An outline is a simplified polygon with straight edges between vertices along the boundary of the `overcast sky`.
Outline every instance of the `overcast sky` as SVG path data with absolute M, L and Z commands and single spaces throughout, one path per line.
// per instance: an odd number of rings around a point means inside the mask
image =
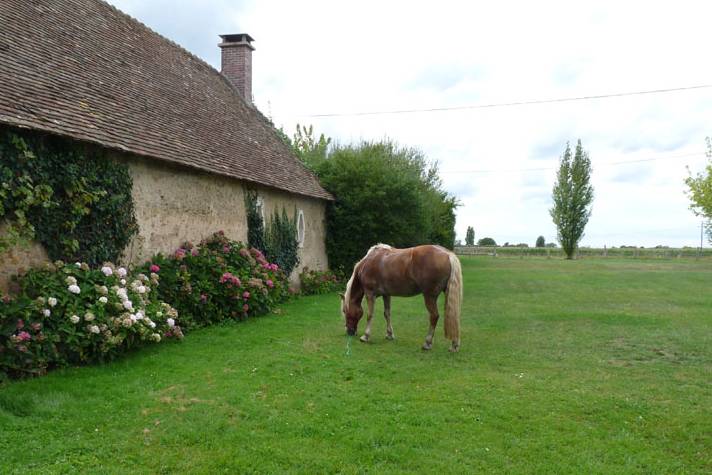
M 522 2 L 304 1 L 299 2 L 203 0 L 109 0 L 113 4 L 220 69 L 219 33 L 248 33 L 255 38 L 253 58 L 253 92 L 257 106 L 291 135 L 297 122 L 311 125 L 340 143 L 389 137 L 402 144 L 421 148 L 431 160 L 438 160 L 446 189 L 460 198 L 456 229 L 462 240 L 468 225 L 474 226 L 477 238 L 491 236 L 499 243 L 534 242 L 538 234 L 555 241 L 556 233 L 548 212 L 556 166 L 567 141 L 581 139 L 593 162 L 594 209 L 581 245 L 699 245 L 699 220 L 690 212 L 683 182 L 687 165 L 695 173 L 705 166 L 705 137 L 712 135 L 712 88 L 571 102 L 401 114 L 325 117 L 309 115 L 458 107 L 622 93 L 712 84 L 712 60 L 709 53 L 712 2 L 695 1 L 655 2 Z

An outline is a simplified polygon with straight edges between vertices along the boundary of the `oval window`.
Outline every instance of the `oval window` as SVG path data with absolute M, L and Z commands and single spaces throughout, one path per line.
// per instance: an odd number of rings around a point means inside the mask
M 304 246 L 305 236 L 305 225 L 304 214 L 302 210 L 298 210 L 297 221 L 297 240 L 300 248 Z

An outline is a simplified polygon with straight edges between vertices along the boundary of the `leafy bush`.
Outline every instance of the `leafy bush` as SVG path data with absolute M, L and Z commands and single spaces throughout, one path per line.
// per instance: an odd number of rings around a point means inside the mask
M 327 206 L 327 251 L 330 267 L 348 273 L 355 262 L 361 258 L 372 245 L 382 242 L 398 247 L 406 247 L 427 243 L 437 243 L 449 248 L 453 248 L 455 235 L 454 231 L 456 199 L 443 191 L 436 164 L 429 164 L 422 152 L 415 149 L 403 148 L 389 141 L 373 143 L 366 142 L 353 146 L 336 146 L 325 159 L 317 161 L 313 167 L 324 187 L 335 196 L 336 200 Z
M 536 240 L 535 247 L 540 248 L 546 247 L 545 246 L 546 244 L 544 236 L 539 236 Z
M 301 286 L 301 293 L 304 295 L 322 294 L 337 291 L 343 288 L 343 279 L 333 272 L 331 271 L 321 271 L 311 270 L 305 267 L 299 275 Z
M 35 238 L 45 247 L 51 259 L 80 260 L 95 266 L 103 262 L 117 260 L 138 228 L 135 218 L 132 197 L 132 182 L 127 165 L 107 158 L 101 149 L 57 137 L 20 132 L 0 127 L 0 217 L 11 218 L 9 233 L 0 239 L 0 251 L 12 245 Z
M 142 267 L 142 271 L 160 275 L 160 284 L 157 289 L 159 298 L 172 303 L 181 316 L 183 325 L 188 328 L 213 324 L 229 319 L 243 320 L 249 316 L 265 314 L 290 295 L 287 276 L 277 264 L 269 263 L 258 249 L 247 249 L 242 243 L 229 240 L 221 231 L 195 246 L 187 242 L 170 256 L 157 255 Z
M 41 269 L 32 270 L 16 279 L 21 289 L 16 299 L 5 297 L 0 305 L 0 378 L 42 373 L 53 367 L 109 360 L 132 348 L 171 337 L 183 338 L 178 315 L 174 308 L 158 299 L 157 292 L 159 277 L 154 274 L 149 277 L 145 274 L 129 275 L 126 269 L 107 263 L 100 269 L 92 269 L 85 263 L 66 265 L 60 260 Z
M 496 241 L 492 238 L 486 237 L 479 240 L 478 239 L 477 245 L 480 246 L 497 246 Z
M 255 190 L 245 189 L 245 203 L 248 233 L 248 246 L 261 250 L 265 250 L 265 232 L 263 218 L 258 206 L 258 194 Z

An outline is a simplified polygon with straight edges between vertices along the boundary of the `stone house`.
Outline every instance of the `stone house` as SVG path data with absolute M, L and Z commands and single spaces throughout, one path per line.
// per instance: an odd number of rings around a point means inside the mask
M 196 242 L 220 228 L 233 239 L 247 241 L 244 189 L 258 190 L 265 219 L 284 206 L 290 214 L 297 209 L 300 246 L 300 267 L 326 269 L 324 208 L 332 198 L 285 145 L 270 122 L 252 105 L 252 38 L 246 34 L 221 35 L 222 72 L 101 0 L 3 0 L 0 10 L 0 125 L 33 130 L 57 135 L 105 148 L 113 158 L 127 162 L 134 184 L 133 195 L 140 232 L 125 252 L 125 262 L 139 262 L 157 252 L 169 253 L 187 239 Z M 18 266 L 28 267 L 47 259 L 39 243 L 29 248 L 15 249 L 0 257 L 0 289 Z

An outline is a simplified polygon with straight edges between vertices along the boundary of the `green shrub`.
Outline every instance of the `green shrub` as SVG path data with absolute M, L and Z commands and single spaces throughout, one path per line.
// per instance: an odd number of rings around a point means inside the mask
M 477 245 L 480 246 L 495 246 L 497 245 L 495 240 L 494 239 L 489 237 L 486 237 L 479 240 L 478 239 Z M 505 242 L 505 246 L 509 245 Z
M 328 270 L 326 271 L 309 270 L 306 266 L 299 275 L 301 286 L 301 293 L 304 295 L 309 295 L 320 294 L 338 291 L 344 287 L 343 279 L 333 272 Z
M 296 209 L 294 219 L 290 220 L 284 208 L 283 207 L 281 215 L 275 211 L 269 224 L 267 230 L 265 237 L 265 253 L 266 257 L 278 265 L 288 277 L 299 261 L 296 219 Z
M 15 299 L 5 297 L 0 305 L 0 378 L 43 373 L 54 367 L 110 360 L 132 348 L 159 341 L 164 338 L 172 337 L 183 338 L 179 319 L 175 309 L 158 299 L 157 290 L 159 277 L 155 274 L 150 277 L 144 274 L 129 275 L 125 269 L 108 263 L 100 269 L 92 269 L 85 263 L 66 265 L 60 261 L 32 271 L 16 278 L 21 290 Z
M 157 290 L 160 298 L 171 303 L 182 317 L 182 324 L 187 328 L 210 325 L 229 319 L 239 320 L 269 312 L 276 304 L 285 300 L 290 294 L 287 276 L 277 264 L 269 263 L 258 249 L 247 249 L 242 243 L 229 240 L 221 231 L 195 246 L 191 243 L 186 243 L 169 256 L 158 255 L 142 267 L 143 272 L 152 272 L 161 276 Z

